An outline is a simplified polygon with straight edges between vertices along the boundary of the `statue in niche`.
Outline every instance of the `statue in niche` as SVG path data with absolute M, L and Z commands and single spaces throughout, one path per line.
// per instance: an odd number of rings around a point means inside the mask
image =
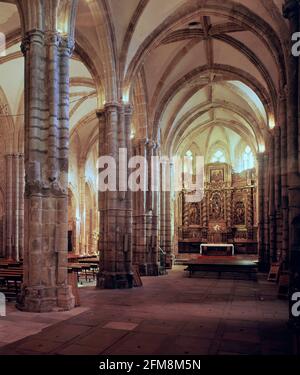
M 238 225 L 245 225 L 245 206 L 243 202 L 241 201 L 237 201 L 235 205 L 235 224 Z
M 222 202 L 221 197 L 219 193 L 214 193 L 211 198 L 210 205 L 210 215 L 212 219 L 220 219 L 222 216 Z
M 194 203 L 190 206 L 189 211 L 189 224 L 192 225 L 198 225 L 199 223 L 199 212 L 198 207 L 196 203 Z

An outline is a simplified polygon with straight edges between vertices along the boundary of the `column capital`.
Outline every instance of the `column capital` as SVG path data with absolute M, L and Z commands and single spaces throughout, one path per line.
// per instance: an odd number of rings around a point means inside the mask
M 61 52 L 65 52 L 70 58 L 73 54 L 75 46 L 75 42 L 74 39 L 69 36 L 59 36 L 59 45 Z
M 31 44 L 33 44 L 33 43 L 42 45 L 44 44 L 44 40 L 45 34 L 43 31 L 34 29 L 27 32 L 26 33 L 22 40 L 20 48 L 24 56 L 26 55 L 26 53 L 29 49 Z
M 96 116 L 100 119 L 105 118 L 106 111 L 104 110 L 106 109 L 100 109 L 96 110 Z
M 120 107 L 120 104 L 117 102 L 109 102 L 105 104 L 104 108 L 105 112 L 114 112 L 119 111 Z
M 44 34 L 45 35 L 44 40 L 45 38 L 45 44 L 51 46 L 56 46 L 58 48 L 61 42 L 62 37 L 61 36 L 59 33 L 53 31 L 49 31 Z
M 128 115 L 132 115 L 133 111 L 133 105 L 129 103 L 125 103 L 127 104 L 124 104 L 124 107 L 125 115 L 130 116 Z

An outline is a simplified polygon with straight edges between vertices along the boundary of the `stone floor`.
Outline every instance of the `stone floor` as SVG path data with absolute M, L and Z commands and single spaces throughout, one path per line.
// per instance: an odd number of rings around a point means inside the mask
M 265 281 L 265 275 L 260 275 L 258 282 L 246 280 L 220 279 L 209 277 L 186 277 L 183 266 L 176 266 L 168 275 L 157 278 L 143 278 L 144 287 L 131 290 L 97 290 L 93 287 L 81 288 L 80 293 L 85 311 L 80 308 L 64 314 L 62 319 L 60 313 L 36 315 L 14 312 L 11 306 L 6 318 L 0 318 L 0 342 L 7 343 L 7 337 L 15 336 L 16 341 L 0 348 L 0 354 L 92 354 L 122 355 L 137 354 L 143 355 L 150 354 L 202 354 L 291 354 L 291 339 L 286 326 L 288 315 L 287 302 L 276 299 L 276 286 Z M 19 328 L 26 337 L 21 339 L 17 335 Z

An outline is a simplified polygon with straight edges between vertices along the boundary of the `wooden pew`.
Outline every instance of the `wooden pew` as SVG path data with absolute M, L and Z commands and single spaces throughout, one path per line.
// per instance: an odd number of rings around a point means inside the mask
M 23 269 L 21 268 L 8 268 L 6 269 L 0 269 L 0 291 L 4 293 L 7 297 L 8 298 L 16 298 L 20 291 L 23 278 Z

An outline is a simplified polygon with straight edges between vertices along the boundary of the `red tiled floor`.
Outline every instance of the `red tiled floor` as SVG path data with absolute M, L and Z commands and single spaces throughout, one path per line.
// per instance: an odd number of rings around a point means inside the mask
M 167 276 L 143 278 L 144 287 L 130 290 L 98 290 L 93 287 L 81 288 L 80 293 L 83 307 L 88 310 L 48 327 L 36 335 L 11 344 L 0 349 L 0 353 L 17 354 L 15 353 L 80 354 L 287 354 L 291 353 L 291 339 L 286 323 L 288 319 L 288 305 L 286 301 L 278 300 L 276 296 L 276 285 L 268 283 L 265 275 L 260 275 L 257 281 L 204 278 L 198 277 L 188 278 L 182 266 L 176 266 Z M 10 329 L 7 325 L 4 329 Z

